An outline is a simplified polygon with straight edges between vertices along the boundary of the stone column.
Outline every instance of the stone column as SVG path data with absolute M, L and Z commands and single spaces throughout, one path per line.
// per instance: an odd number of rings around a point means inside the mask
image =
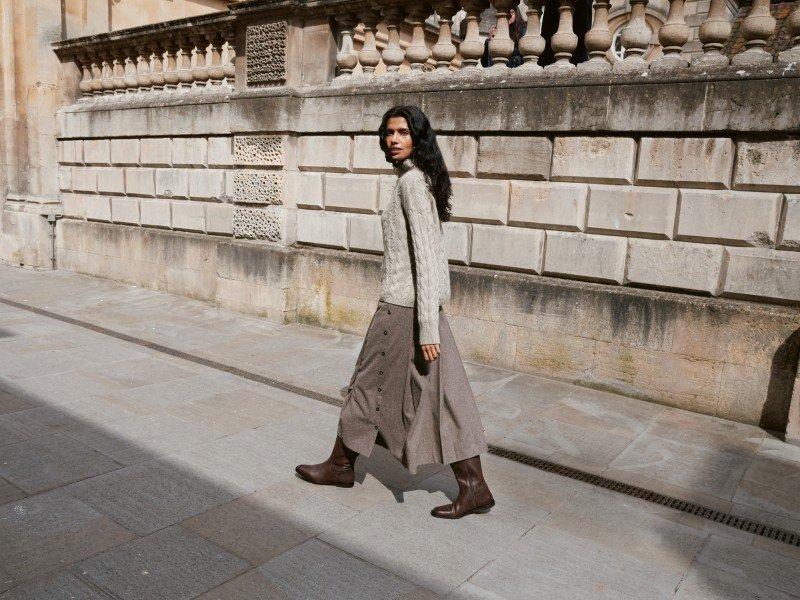
M 154 91 L 159 91 L 164 89 L 165 83 L 163 60 L 163 48 L 161 40 L 155 40 L 150 43 L 149 48 L 153 52 L 151 63 L 151 72 L 150 74 L 152 87 Z
M 793 47 L 779 53 L 779 61 L 784 62 L 800 62 L 800 2 L 796 2 L 794 7 L 785 22 L 786 30 L 792 40 Z
M 223 70 L 220 50 L 223 40 L 221 32 L 217 30 L 209 31 L 208 37 L 210 44 L 209 48 L 210 52 L 210 64 L 208 68 L 209 77 L 212 85 L 216 86 L 221 85 L 225 76 Z
M 90 62 L 88 58 L 85 54 L 78 54 L 75 58 L 76 63 L 82 71 L 82 78 L 79 84 L 79 88 L 83 96 L 92 96 L 92 87 L 91 82 L 92 76 L 90 66 Z
M 459 48 L 462 59 L 462 68 L 466 69 L 471 68 L 477 68 L 484 51 L 484 44 L 479 35 L 479 21 L 480 15 L 489 4 L 488 0 L 463 0 L 461 4 L 466 13 L 465 21 L 465 34 Z
M 652 73 L 670 73 L 688 67 L 688 62 L 683 56 L 683 47 L 689 39 L 690 29 L 684 18 L 684 0 L 670 0 L 670 4 L 667 22 L 660 27 L 658 34 L 659 42 L 663 49 L 663 55 L 652 64 L 650 69 Z
M 134 47 L 132 46 L 126 48 L 127 52 L 125 67 L 125 72 L 124 81 L 127 93 L 133 93 L 138 92 L 139 87 L 137 75 L 137 67 L 136 60 L 138 53 Z
M 575 0 L 560 0 L 559 7 L 559 22 L 557 32 L 552 36 L 551 43 L 556 61 L 545 67 L 545 72 L 571 71 L 576 68 L 574 64 L 569 61 L 578 44 L 578 39 L 573 30 L 573 17 L 575 5 Z
M 416 3 L 409 6 L 408 10 L 408 14 L 412 27 L 412 39 L 410 44 L 406 50 L 406 58 L 409 60 L 412 74 L 419 74 L 423 72 L 424 67 L 431 55 L 431 52 L 428 48 L 425 42 L 425 37 L 424 22 L 431 14 L 430 4 Z
M 768 39 L 772 36 L 775 30 L 776 21 L 770 12 L 770 0 L 753 0 L 750 11 L 742 24 L 742 31 L 745 42 L 746 49 L 733 57 L 731 62 L 734 67 L 745 68 L 754 68 L 771 64 L 773 56 L 764 49 Z
M 168 91 L 176 91 L 179 80 L 177 70 L 176 54 L 178 50 L 178 46 L 174 38 L 164 39 L 164 46 L 165 50 L 164 59 L 164 89 Z
M 490 39 L 488 48 L 491 64 L 491 66 L 506 67 L 510 57 L 514 49 L 514 43 L 509 34 L 509 28 L 510 10 L 517 4 L 512 0 L 494 0 L 493 4 L 497 10 L 496 15 L 497 20 L 495 36 Z
M 236 56 L 235 45 L 235 30 L 229 28 L 224 30 L 225 48 L 225 53 L 223 63 L 223 68 L 224 78 L 223 85 L 230 87 L 234 87 L 235 83 L 235 60 Z
M 194 80 L 191 62 L 191 56 L 193 47 L 187 35 L 181 34 L 176 36 L 175 40 L 178 50 L 176 53 L 177 69 L 177 75 L 179 82 L 177 86 L 178 90 L 186 90 L 190 89 Z
M 645 10 L 649 0 L 629 0 L 631 7 L 631 16 L 621 35 L 621 40 L 625 50 L 625 55 L 623 61 L 617 62 L 614 66 L 614 72 L 634 74 L 646 71 L 648 66 L 644 56 L 650 44 L 652 34 L 645 20 Z
M 340 36 L 339 49 L 336 54 L 337 70 L 337 74 L 335 80 L 351 77 L 354 69 L 358 63 L 358 54 L 354 51 L 353 34 L 353 29 L 358 25 L 358 18 L 353 13 L 344 13 L 340 15 L 336 15 L 335 20 L 339 27 L 339 38 Z
M 450 73 L 450 65 L 457 54 L 457 50 L 452 40 L 452 18 L 459 8 L 450 0 L 438 0 L 433 3 L 433 7 L 440 20 L 439 27 L 439 36 L 432 49 L 432 53 L 433 57 L 436 62 L 436 70 L 441 72 Z
M 104 48 L 100 51 L 99 55 L 101 63 L 101 81 L 102 91 L 104 95 L 114 95 L 114 74 L 112 66 L 114 61 L 111 48 Z
M 92 76 L 90 83 L 93 95 L 101 95 L 103 92 L 102 76 L 103 77 L 101 68 L 102 60 L 96 52 L 91 55 L 90 61 L 91 60 L 90 68 Z
M 541 19 L 543 0 L 530 0 L 526 3 L 528 7 L 527 13 L 528 21 L 525 35 L 521 38 L 519 43 L 520 53 L 523 55 L 524 63 L 518 68 L 531 73 L 540 73 L 544 69 L 538 64 L 538 60 L 545 48 L 545 41 L 541 34 Z
M 608 24 L 608 20 L 610 4 L 609 0 L 596 0 L 593 5 L 594 13 L 592 27 L 585 37 L 585 45 L 590 59 L 577 65 L 579 73 L 608 73 L 613 69 L 607 55 L 613 39 Z
M 382 13 L 384 18 L 384 22 L 387 28 L 388 37 L 387 44 L 381 54 L 381 58 L 386 66 L 386 71 L 389 73 L 397 72 L 404 61 L 405 54 L 400 45 L 400 37 L 399 28 L 404 19 L 405 11 L 403 7 L 399 6 L 391 6 L 383 9 Z
M 137 76 L 138 88 L 140 92 L 149 91 L 151 88 L 150 68 L 149 61 L 148 45 L 144 42 L 140 42 L 141 45 L 137 46 Z
M 699 38 L 703 45 L 703 54 L 694 59 L 691 66 L 700 70 L 713 70 L 727 67 L 729 63 L 728 57 L 723 54 L 722 50 L 731 33 L 731 24 L 726 15 L 726 0 L 711 0 L 709 12 L 705 20 L 699 28 Z
M 112 49 L 114 58 L 113 63 L 113 74 L 114 94 L 124 94 L 126 90 L 125 75 L 126 58 L 124 46 L 118 46 Z
M 364 25 L 364 41 L 362 49 L 358 55 L 358 60 L 362 67 L 363 73 L 370 76 L 374 74 L 375 69 L 380 62 L 381 58 L 376 45 L 375 30 L 381 19 L 380 15 L 371 10 L 364 10 L 360 15 L 361 20 Z
M 197 33 L 190 36 L 190 40 L 195 44 L 195 64 L 192 69 L 193 85 L 192 87 L 197 88 L 205 87 L 209 79 L 208 68 L 206 62 L 207 49 L 208 45 L 206 37 L 203 33 Z

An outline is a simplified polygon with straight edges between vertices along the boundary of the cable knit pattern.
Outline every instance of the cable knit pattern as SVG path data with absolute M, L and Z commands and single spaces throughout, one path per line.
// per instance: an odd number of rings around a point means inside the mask
M 398 178 L 390 200 L 382 216 L 384 255 L 382 267 L 381 300 L 393 304 L 409 307 L 415 306 L 420 333 L 420 344 L 439 344 L 439 308 L 450 296 L 449 269 L 445 252 L 443 235 L 434 198 L 428 189 L 424 175 L 409 159 L 394 166 Z M 409 243 L 409 231 L 411 240 L 411 249 Z

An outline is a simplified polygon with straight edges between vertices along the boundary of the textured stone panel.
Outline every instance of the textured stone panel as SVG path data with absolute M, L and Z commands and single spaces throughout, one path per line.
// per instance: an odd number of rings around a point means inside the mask
M 509 181 L 470 180 L 454 178 L 452 182 L 453 195 L 451 201 L 453 218 L 457 220 L 501 224 L 507 222 L 509 202 Z
M 495 267 L 541 273 L 542 267 L 545 233 L 541 230 L 477 224 L 473 225 L 472 238 L 471 265 Z
M 347 248 L 348 236 L 348 214 L 321 211 L 297 210 L 297 236 L 298 242 L 321 246 L 326 246 L 338 248 Z
M 632 183 L 636 149 L 636 143 L 632 138 L 616 137 L 559 137 L 555 138 L 553 149 L 552 179 L 564 181 L 582 181 L 604 183 Z
M 139 224 L 140 220 L 139 205 L 139 201 L 137 198 L 117 197 L 111 197 L 111 206 L 112 222 L 116 223 L 135 224 Z
M 187 201 L 175 201 L 171 201 L 172 223 L 172 228 L 193 231 L 205 231 L 205 211 L 203 202 Z
M 791 195 L 786 197 L 786 205 L 784 213 L 780 245 L 782 249 L 800 250 L 800 195 Z
M 146 226 L 169 228 L 171 227 L 171 216 L 170 201 L 163 199 L 142 199 L 140 203 L 140 219 L 141 225 Z
M 358 212 L 377 213 L 378 207 L 378 187 L 379 179 L 376 175 L 344 174 L 329 173 L 325 175 L 324 192 L 324 203 L 326 210 L 337 210 L 349 212 Z
M 255 208 L 237 206 L 234 211 L 232 227 L 234 236 L 238 238 L 259 239 L 270 241 L 279 241 L 281 237 L 283 218 L 282 208 L 277 207 Z
M 728 259 L 727 272 L 724 287 L 724 295 L 730 295 L 757 298 L 766 298 L 797 302 L 800 301 L 800 256 L 796 252 L 780 251 L 756 248 L 725 248 Z
M 706 292 L 717 296 L 720 290 L 720 273 L 723 261 L 723 248 L 716 245 L 629 239 L 627 280 L 633 283 L 657 287 Z
M 494 136 L 481 136 L 477 159 L 477 170 L 479 176 L 528 178 L 538 180 L 545 180 L 549 178 L 553 146 L 551 141 L 546 137 Z
M 739 142 L 736 163 L 735 179 L 734 186 L 738 189 L 752 189 L 794 192 L 800 191 L 800 139 L 788 140 L 753 142 Z
M 236 170 L 234 176 L 234 192 L 233 199 L 235 203 L 254 204 L 267 204 L 278 205 L 283 204 L 284 178 L 283 172 L 246 170 Z
M 567 232 L 548 232 L 546 238 L 544 272 L 548 274 L 622 283 L 624 276 L 627 240 L 623 238 Z
M 713 188 L 730 188 L 735 148 L 732 140 L 728 138 L 641 138 L 636 179 L 636 184 L 649 184 L 663 186 Z
M 236 136 L 234 139 L 234 158 L 235 164 L 240 165 L 282 166 L 284 163 L 284 146 L 282 136 L 271 135 L 267 136 Z
M 585 228 L 588 192 L 587 184 L 571 183 L 539 182 L 511 181 L 509 224 L 530 227 L 537 227 L 550 229 L 579 230 Z
M 247 86 L 257 86 L 281 85 L 285 82 L 286 74 L 286 48 L 287 26 L 285 20 L 275 22 L 248 26 L 246 30 L 246 48 L 245 53 L 247 65 Z
M 642 234 L 665 238 L 672 238 L 674 234 L 678 195 L 677 189 L 653 188 L 638 186 L 621 186 L 591 185 L 589 193 L 589 205 L 586 231 L 617 234 Z
M 233 222 L 234 206 L 226 203 L 206 203 L 206 232 L 227 235 L 232 235 L 233 231 Z
M 133 138 L 124 138 L 120 139 L 111 139 L 110 147 L 111 163 L 116 165 L 129 166 L 135 166 L 139 164 L 140 152 L 140 143 L 139 139 Z
M 776 242 L 777 230 L 783 196 L 778 193 L 763 193 L 753 192 L 681 190 L 680 210 L 677 237 L 681 239 L 709 242 L 735 242 L 758 246 L 773 246 Z
M 380 217 L 376 215 L 364 215 L 354 214 L 350 216 L 349 245 L 350 249 L 355 250 L 373 252 L 383 252 L 383 241 Z
M 298 208 L 322 209 L 324 205 L 323 196 L 323 174 L 319 173 L 298 173 L 297 182 L 297 190 L 295 202 Z

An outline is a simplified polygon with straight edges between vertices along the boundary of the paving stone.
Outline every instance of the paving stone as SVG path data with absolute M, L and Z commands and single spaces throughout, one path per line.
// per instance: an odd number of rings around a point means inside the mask
M 196 375 L 198 371 L 182 363 L 178 367 L 178 361 L 169 359 L 163 355 L 120 361 L 94 369 L 97 373 L 109 380 L 123 384 L 127 387 L 134 387 L 162 381 L 171 381 Z
M 245 599 L 252 600 L 284 600 L 288 597 L 265 576 L 257 569 L 253 569 L 228 581 L 216 588 L 198 597 L 197 600 L 241 600 Z
M 732 574 L 704 565 L 697 565 L 689 569 L 678 587 L 674 600 L 790 600 L 797 596 L 790 596 L 771 587 L 756 584 L 743 577 Z
M 187 600 L 217 586 L 247 569 L 246 562 L 233 556 L 207 541 L 176 526 L 155 533 L 89 559 L 73 567 L 73 571 L 123 600 L 160 600 Z
M 312 539 L 263 565 L 258 570 L 290 600 L 304 600 L 310 598 L 324 598 L 332 600 L 362 600 L 411 598 L 416 586 L 395 576 L 388 572 L 318 540 Z
M 35 493 L 61 486 L 119 468 L 118 463 L 88 447 L 62 434 L 33 439 L 3 447 L 0 456 L 0 475 L 28 493 Z
M 3 542 L 0 546 L 0 567 L 18 580 L 24 580 L 58 570 L 82 559 L 123 543 L 135 537 L 131 533 L 85 504 L 60 490 L 55 490 L 0 506 L 0 538 Z
M 0 505 L 2 505 L 12 501 L 20 499 L 26 496 L 25 492 L 18 488 L 8 481 L 3 478 L 0 478 Z
M 41 581 L 35 581 L 22 584 L 5 594 L 0 594 L 0 600 L 112 600 L 112 598 L 96 587 L 79 579 L 71 573 L 65 572 Z

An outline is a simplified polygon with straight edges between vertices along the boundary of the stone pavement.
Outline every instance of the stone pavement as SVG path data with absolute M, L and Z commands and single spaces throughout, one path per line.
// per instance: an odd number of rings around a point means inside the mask
M 491 513 L 451 522 L 432 519 L 427 511 L 455 493 L 455 484 L 449 470 L 429 466 L 413 478 L 380 449 L 357 464 L 357 486 L 350 490 L 315 487 L 293 477 L 294 464 L 324 458 L 333 440 L 338 410 L 333 406 L 22 309 L 0 304 L 0 600 L 19 599 L 347 599 L 515 599 L 638 598 L 800 599 L 800 549 L 504 459 L 486 455 L 484 468 L 499 504 Z M 755 428 L 509 371 L 467 365 L 489 437 L 502 446 L 800 532 L 800 451 Z M 334 396 L 347 384 L 361 338 L 299 325 L 277 325 L 184 298 L 64 272 L 34 272 L 0 266 L 0 296 Z

